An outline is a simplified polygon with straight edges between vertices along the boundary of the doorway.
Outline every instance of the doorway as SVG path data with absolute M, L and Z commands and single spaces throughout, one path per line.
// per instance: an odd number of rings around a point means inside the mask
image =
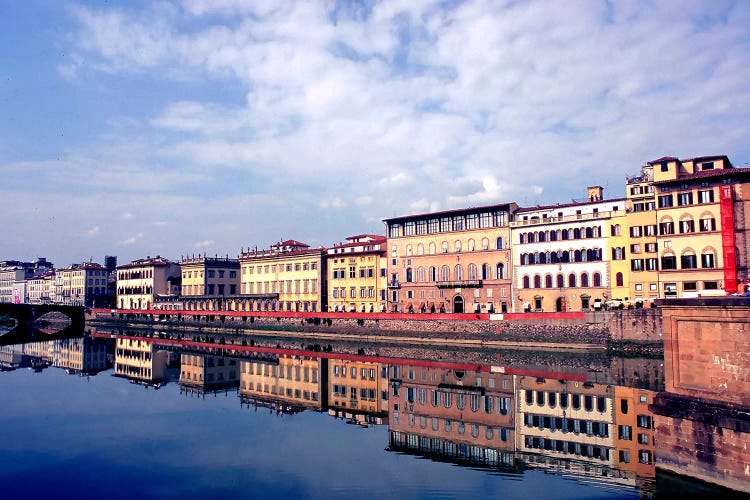
M 462 296 L 459 295 L 454 298 L 453 305 L 453 313 L 457 313 L 459 314 L 464 312 L 464 302 Z

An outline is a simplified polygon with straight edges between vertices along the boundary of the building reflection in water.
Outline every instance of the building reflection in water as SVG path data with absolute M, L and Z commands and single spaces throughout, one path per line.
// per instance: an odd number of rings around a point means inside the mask
M 182 392 L 188 394 L 198 394 L 202 395 L 239 388 L 239 362 L 236 358 L 195 353 L 181 353 L 180 358 L 180 369 L 179 382 Z
M 322 375 L 326 373 L 327 360 L 315 357 L 290 355 L 272 355 L 259 357 L 259 359 L 244 360 L 240 362 L 240 384 L 239 395 L 243 403 L 249 406 L 258 406 L 267 407 L 282 413 L 294 414 L 307 409 L 322 411 L 325 407 L 326 386 Z
M 115 348 L 115 365 L 114 375 L 126 378 L 133 382 L 158 388 L 176 379 L 174 367 L 178 358 L 176 354 L 160 347 L 150 339 L 143 339 L 128 337 L 117 337 Z
M 82 374 L 94 374 L 114 366 L 114 375 L 155 388 L 178 379 L 181 393 L 193 395 L 237 389 L 241 407 L 268 408 L 278 414 L 292 414 L 307 410 L 325 413 L 354 425 L 388 425 L 387 450 L 496 471 L 520 473 L 525 469 L 540 469 L 612 488 L 636 488 L 644 496 L 654 491 L 656 446 L 653 414 L 648 410 L 657 392 L 649 390 L 661 374 L 649 359 L 642 368 L 634 365 L 618 368 L 632 378 L 633 387 L 617 386 L 609 375 L 547 372 L 535 367 L 506 367 L 331 354 L 320 355 L 314 352 L 229 345 L 198 345 L 194 342 L 149 337 L 96 335 L 87 337 L 0 347 L 0 365 L 5 370 L 51 366 Z

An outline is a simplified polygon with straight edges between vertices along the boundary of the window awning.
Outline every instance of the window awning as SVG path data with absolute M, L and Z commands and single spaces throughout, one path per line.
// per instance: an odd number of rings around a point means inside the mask
M 409 309 L 413 309 L 413 305 L 410 301 L 406 306 L 407 311 Z

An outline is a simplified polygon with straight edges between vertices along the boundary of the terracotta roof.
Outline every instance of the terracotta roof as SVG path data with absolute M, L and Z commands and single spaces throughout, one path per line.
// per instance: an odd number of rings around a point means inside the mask
M 647 162 L 649 164 L 657 164 L 670 161 L 679 161 L 679 159 L 675 157 L 673 157 L 665 156 L 658 159 Z
M 294 240 L 285 240 L 287 241 L 280 242 L 275 245 L 278 246 L 296 246 L 309 248 L 309 245 L 305 243 Z
M 381 244 L 386 242 L 387 238 L 383 236 L 378 236 L 373 239 L 369 241 L 351 242 L 338 245 L 334 245 L 330 248 L 334 249 L 354 247 L 358 246 L 375 245 Z
M 700 180 L 729 178 L 733 177 L 744 178 L 750 177 L 750 168 L 736 168 L 732 168 L 709 170 L 704 170 L 691 174 L 681 176 L 677 178 L 654 182 L 654 185 L 660 185 L 679 184 L 692 181 Z

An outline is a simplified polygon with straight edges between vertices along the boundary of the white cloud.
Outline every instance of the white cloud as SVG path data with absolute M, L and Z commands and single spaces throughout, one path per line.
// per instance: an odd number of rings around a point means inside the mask
M 132 236 L 129 237 L 125 239 L 118 242 L 119 245 L 133 245 L 137 243 L 143 236 L 143 233 L 137 233 L 136 235 Z
M 196 248 L 204 248 L 211 247 L 215 245 L 215 241 L 213 240 L 204 240 L 197 242 L 193 245 L 195 249 Z
M 725 152 L 740 165 L 750 156 L 745 110 L 750 108 L 750 90 L 743 76 L 750 60 L 750 38 L 745 27 L 750 15 L 747 3 L 547 1 L 386 2 L 370 5 L 333 2 L 246 2 L 239 0 L 188 0 L 137 7 L 75 7 L 69 11 L 76 25 L 60 72 L 87 90 L 121 82 L 125 99 L 146 104 L 124 117 L 120 107 L 101 119 L 107 129 L 60 153 L 61 160 L 0 165 L 0 172 L 19 173 L 52 186 L 75 186 L 119 200 L 126 194 L 133 201 L 118 204 L 119 212 L 106 210 L 127 235 L 138 230 L 138 221 L 169 221 L 169 248 L 191 248 L 197 233 L 212 238 L 218 246 L 266 244 L 282 233 L 307 232 L 325 241 L 339 241 L 343 235 L 382 230 L 374 214 L 394 215 L 500 202 L 551 203 L 581 196 L 587 183 L 607 184 L 610 196 L 622 196 L 624 175 L 636 173 L 645 161 L 668 154 L 684 157 Z M 274 223 L 263 223 L 250 234 L 237 220 L 257 217 L 264 210 L 272 210 Z M 177 231 L 190 222 L 192 235 Z
M 97 224 L 97 226 L 94 226 L 87 231 L 86 233 L 88 237 L 92 237 L 96 235 L 100 232 L 100 228 Z

